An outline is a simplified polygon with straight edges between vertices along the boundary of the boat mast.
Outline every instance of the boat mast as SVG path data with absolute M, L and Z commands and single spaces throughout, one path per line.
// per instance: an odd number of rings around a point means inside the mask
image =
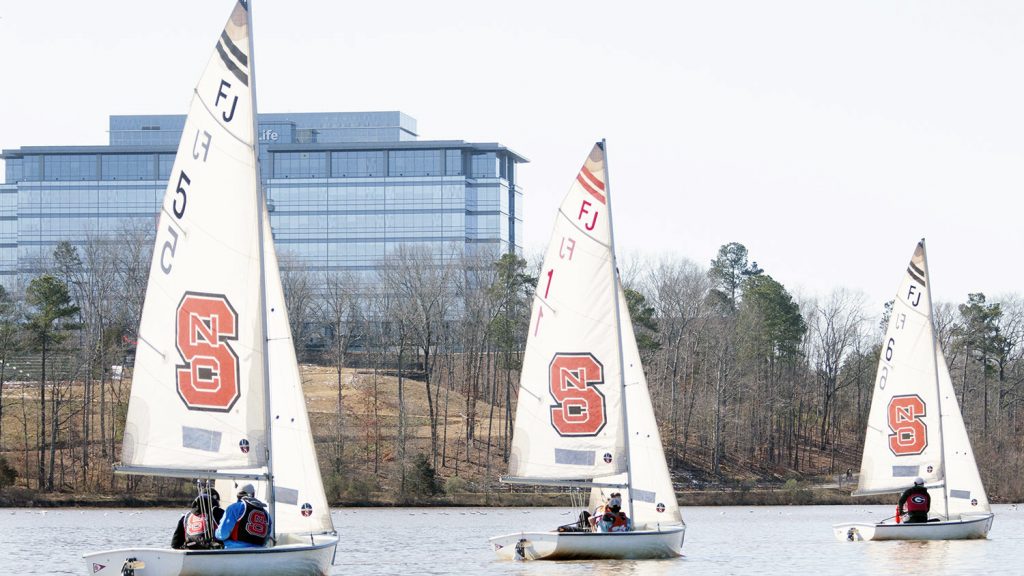
M 945 518 L 949 521 L 949 512 L 948 508 L 949 498 L 949 491 L 945 461 L 945 445 L 944 441 L 942 403 L 941 397 L 942 393 L 939 379 L 936 329 L 934 322 L 934 309 L 931 290 L 932 280 L 929 271 L 924 237 L 920 242 L 922 250 L 926 287 L 929 304 L 928 316 L 932 337 L 932 347 L 933 365 L 937 395 L 936 397 L 938 413 L 940 469 L 942 473 L 942 484 Z
M 252 0 L 241 0 L 247 9 L 248 42 L 252 123 L 252 140 L 257 200 L 256 204 L 258 228 L 259 276 L 259 304 L 261 319 L 261 343 L 264 401 L 264 418 L 266 443 L 267 479 L 267 495 L 272 527 L 271 537 L 276 541 L 276 502 L 274 486 L 273 461 L 271 452 L 272 440 L 272 424 L 268 337 L 268 330 L 266 276 L 264 224 L 265 199 L 260 166 L 258 138 L 258 126 L 256 92 L 256 74 L 254 52 L 254 40 L 252 10 Z
M 629 518 L 634 519 L 632 480 L 631 460 L 630 455 L 630 438 L 628 424 L 624 356 L 622 338 L 621 317 L 619 299 L 619 278 L 615 253 L 615 246 L 612 222 L 610 174 L 606 144 L 606 140 L 602 139 L 600 146 L 604 156 L 605 184 L 605 194 L 607 202 L 611 260 L 611 267 L 617 341 L 618 358 L 620 371 L 621 416 L 623 424 L 623 429 L 626 466 L 626 487 L 629 497 Z

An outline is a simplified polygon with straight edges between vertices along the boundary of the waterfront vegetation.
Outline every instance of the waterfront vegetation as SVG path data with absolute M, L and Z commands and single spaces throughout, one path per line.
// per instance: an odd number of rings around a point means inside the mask
M 565 504 L 567 495 L 498 484 L 508 459 L 522 350 L 529 327 L 532 290 L 544 272 L 512 254 L 493 262 L 448 259 L 439 264 L 426 253 L 400 249 L 367 286 L 342 273 L 317 273 L 290 268 L 285 254 L 282 278 L 327 495 L 334 502 L 348 505 L 430 503 L 485 505 Z M 885 320 L 884 306 L 843 288 L 814 297 L 796 295 L 750 259 L 746 246 L 725 244 L 707 266 L 677 258 L 620 263 L 627 299 L 673 478 L 682 504 L 795 503 L 844 503 L 855 480 Z M 0 292 L 0 503 L 126 503 L 179 504 L 189 498 L 190 486 L 184 481 L 114 475 L 130 390 L 132 357 L 139 340 L 137 329 L 149 265 L 146 235 L 126 231 L 118 242 L 91 241 L 77 247 L 64 243 L 25 285 Z M 980 287 L 963 302 L 936 304 L 937 329 L 986 487 L 993 502 L 1020 501 L 1024 495 L 1024 302 L 1016 293 L 988 298 Z

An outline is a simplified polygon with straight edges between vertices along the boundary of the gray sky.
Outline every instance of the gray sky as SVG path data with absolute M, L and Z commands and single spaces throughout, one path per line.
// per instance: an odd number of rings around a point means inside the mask
M 263 112 L 400 110 L 417 118 L 420 138 L 499 142 L 531 159 L 519 176 L 526 193 L 525 230 L 528 254 L 546 245 L 558 204 L 595 140 L 607 137 L 620 257 L 678 255 L 706 265 L 723 243 L 739 241 L 769 274 L 803 297 L 826 294 L 839 287 L 865 291 L 873 309 L 891 297 L 918 238 L 927 237 L 935 299 L 962 303 L 969 292 L 1023 293 L 1024 269 L 1012 254 L 1024 245 L 1024 73 L 1024 3 L 920 1 L 808 2 L 480 1 L 373 1 L 254 0 L 258 105 Z M 104 144 L 109 114 L 182 114 L 232 5 L 231 0 L 0 2 L 0 49 L 5 56 L 0 93 L 0 146 Z

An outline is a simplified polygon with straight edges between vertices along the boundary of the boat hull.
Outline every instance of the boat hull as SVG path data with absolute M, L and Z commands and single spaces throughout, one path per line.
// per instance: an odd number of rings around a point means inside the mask
M 986 538 L 994 519 L 994 514 L 964 515 L 959 520 L 923 523 L 882 523 L 878 524 L 864 523 L 842 523 L 833 526 L 834 536 L 841 541 L 921 540 L 947 540 L 980 539 Z
M 249 576 L 325 576 L 329 573 L 338 539 L 337 535 L 326 534 L 312 536 L 312 543 L 281 544 L 268 548 L 253 548 L 214 550 L 179 550 L 159 548 L 129 548 L 84 554 L 88 574 L 95 576 L 121 576 L 128 573 L 137 576 L 230 576 L 242 574 Z
M 674 526 L 657 530 L 644 530 L 628 532 L 523 532 L 494 537 L 488 541 L 501 559 L 546 560 L 627 559 L 647 559 L 670 558 L 680 556 L 686 526 Z

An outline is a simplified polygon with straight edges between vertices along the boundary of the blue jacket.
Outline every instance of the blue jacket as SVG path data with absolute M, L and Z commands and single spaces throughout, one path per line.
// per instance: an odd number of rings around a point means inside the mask
M 247 527 L 239 526 L 237 531 L 236 526 L 241 518 L 245 515 L 247 507 L 246 502 L 241 499 L 225 508 L 224 515 L 215 533 L 216 538 L 224 542 L 225 548 L 236 548 L 261 547 L 261 544 L 250 543 L 237 539 L 238 532 Z M 272 531 L 272 520 L 268 512 L 265 517 L 269 520 L 266 525 L 266 533 L 262 535 L 268 538 Z M 262 511 L 266 512 L 265 507 Z M 248 533 L 252 534 L 251 529 Z M 254 501 L 260 504 L 262 502 Z

